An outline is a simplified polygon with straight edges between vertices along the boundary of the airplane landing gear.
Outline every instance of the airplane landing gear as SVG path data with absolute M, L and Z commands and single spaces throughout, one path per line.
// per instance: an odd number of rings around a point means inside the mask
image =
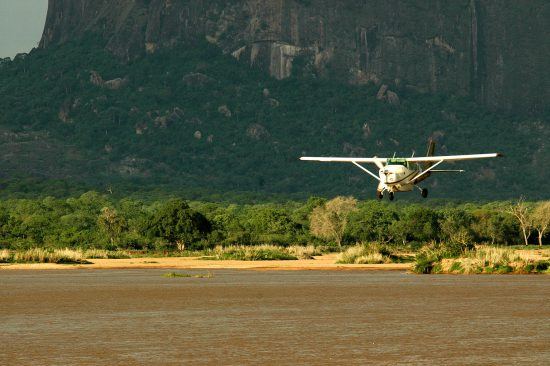
M 389 192 L 389 193 L 388 197 L 389 195 L 389 200 L 392 201 L 394 200 L 394 194 L 393 192 Z
M 377 191 L 376 195 L 379 200 L 383 199 L 383 191 Z
M 424 188 L 424 189 L 421 190 L 421 195 L 423 198 L 427 198 L 428 194 L 428 190 Z

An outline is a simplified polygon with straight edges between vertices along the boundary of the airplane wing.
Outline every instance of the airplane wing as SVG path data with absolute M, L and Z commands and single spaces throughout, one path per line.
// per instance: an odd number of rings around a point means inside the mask
M 387 160 L 387 158 L 381 158 L 375 157 L 371 158 L 337 157 L 301 157 L 300 160 L 305 161 L 309 161 L 332 162 L 348 162 L 353 163 L 351 162 L 362 163 L 385 163 Z
M 301 157 L 300 160 L 305 161 L 333 162 L 346 162 L 351 163 L 370 175 L 376 180 L 380 181 L 380 178 L 375 174 L 360 164 L 361 163 L 371 163 L 375 164 L 378 168 L 383 169 L 384 165 L 388 158 L 381 158 L 375 157 L 371 158 L 335 157 Z
M 478 159 L 493 158 L 503 156 L 499 153 L 490 153 L 488 154 L 478 154 L 462 155 L 440 156 L 434 156 L 410 158 L 405 159 L 409 162 L 420 163 L 424 163 L 428 162 L 430 163 L 435 163 L 425 170 L 421 172 L 413 179 L 413 183 L 416 183 L 426 178 L 432 171 L 436 172 L 435 168 L 442 163 L 448 161 L 452 161 L 471 160 Z M 423 177 L 423 179 L 419 179 Z
M 406 158 L 406 161 L 411 162 L 419 163 L 426 162 L 435 162 L 454 161 L 469 160 L 491 158 L 500 157 L 503 155 L 499 153 L 490 153 L 486 154 L 479 154 L 461 155 L 439 156 L 415 157 L 410 158 Z

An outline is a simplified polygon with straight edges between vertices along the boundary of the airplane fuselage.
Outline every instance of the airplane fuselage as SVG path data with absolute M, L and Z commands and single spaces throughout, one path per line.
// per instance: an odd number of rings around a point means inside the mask
M 378 191 L 381 192 L 385 191 L 392 192 L 405 192 L 412 191 L 414 187 L 413 179 L 419 174 L 419 170 L 410 168 L 407 164 L 388 164 L 379 170 L 380 184 L 379 182 Z

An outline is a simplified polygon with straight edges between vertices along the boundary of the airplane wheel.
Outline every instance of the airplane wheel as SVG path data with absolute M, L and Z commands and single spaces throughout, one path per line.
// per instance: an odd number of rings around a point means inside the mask
M 383 199 L 383 192 L 379 191 L 377 191 L 377 197 L 379 200 Z
M 424 199 L 425 198 L 428 196 L 428 190 L 426 189 L 422 189 L 421 191 L 421 195 Z
M 392 201 L 394 200 L 394 194 L 395 193 L 391 192 L 389 194 L 389 200 Z

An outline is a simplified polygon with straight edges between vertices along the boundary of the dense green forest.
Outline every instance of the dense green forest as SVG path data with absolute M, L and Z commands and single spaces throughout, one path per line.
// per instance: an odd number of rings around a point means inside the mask
M 80 41 L 33 52 L 0 62 L 0 142 L 3 152 L 0 161 L 0 196 L 7 198 L 47 196 L 66 197 L 92 190 L 111 193 L 120 198 L 129 196 L 153 199 L 175 194 L 196 200 L 254 201 L 304 199 L 312 195 L 331 196 L 352 194 L 363 199 L 375 196 L 375 181 L 351 165 L 305 163 L 297 160 L 303 155 L 373 156 L 423 154 L 429 137 L 437 142 L 437 152 L 445 154 L 499 151 L 506 157 L 497 161 L 469 162 L 459 166 L 468 172 L 458 175 L 445 174 L 433 177 L 426 183 L 432 197 L 474 200 L 508 199 L 524 195 L 530 199 L 549 198 L 547 161 L 549 157 L 547 115 L 535 117 L 506 116 L 490 112 L 464 97 L 420 94 L 405 87 L 395 90 L 400 102 L 391 104 L 376 98 L 380 85 L 351 85 L 322 78 L 296 60 L 293 78 L 278 81 L 223 54 L 216 47 L 201 43 L 165 50 L 123 64 L 106 52 L 101 39 L 90 37 Z M 398 199 L 419 200 L 419 194 L 400 195 Z M 60 242 L 67 246 L 73 239 L 66 238 Z
M 403 203 L 393 204 L 377 201 L 357 201 L 351 197 L 329 200 L 314 197 L 304 202 L 271 203 L 247 205 L 212 203 L 174 199 L 149 202 L 126 198 L 118 199 L 95 192 L 88 192 L 80 196 L 64 199 L 47 198 L 41 199 L 17 199 L 0 201 L 0 249 L 61 248 L 155 251 L 203 250 L 219 246 L 242 245 L 246 246 L 267 244 L 284 246 L 297 245 L 327 246 L 336 249 L 358 243 L 374 242 L 394 247 L 405 247 L 414 251 L 428 243 L 443 243 L 465 247 L 483 243 L 499 245 L 523 244 L 520 225 L 510 208 L 515 206 L 509 202 L 495 202 L 482 205 L 474 204 L 450 205 L 428 207 L 424 205 Z M 535 207 L 545 207 L 539 216 L 549 217 L 550 204 L 522 203 L 527 212 L 536 212 Z M 528 242 L 537 244 L 536 225 L 528 228 L 533 234 Z M 328 231 L 323 228 L 327 225 L 336 225 L 336 229 Z M 544 232 L 542 240 L 547 243 L 548 232 Z M 332 234 L 337 231 L 342 233 L 337 236 Z

